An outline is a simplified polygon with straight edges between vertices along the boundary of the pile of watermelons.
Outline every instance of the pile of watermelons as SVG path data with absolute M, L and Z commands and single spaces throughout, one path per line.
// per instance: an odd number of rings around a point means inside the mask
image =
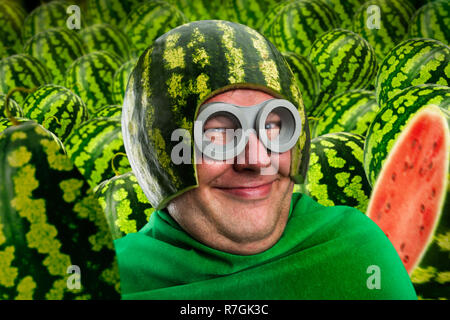
M 119 278 L 112 240 L 142 228 L 153 211 L 132 173 L 124 150 L 121 132 L 121 106 L 129 75 L 140 54 L 158 37 L 170 29 L 190 21 L 209 19 L 221 19 L 245 24 L 261 32 L 281 50 L 297 78 L 309 119 L 312 141 L 309 171 L 305 184 L 294 187 L 325 205 L 346 205 L 356 207 L 376 222 L 391 240 L 409 272 L 419 298 L 450 299 L 450 210 L 448 193 L 450 141 L 449 127 L 450 109 L 450 2 L 446 0 L 425 1 L 415 0 L 194 0 L 54 0 L 33 4 L 29 1 L 0 0 L 0 160 L 0 299 L 112 299 L 120 297 Z

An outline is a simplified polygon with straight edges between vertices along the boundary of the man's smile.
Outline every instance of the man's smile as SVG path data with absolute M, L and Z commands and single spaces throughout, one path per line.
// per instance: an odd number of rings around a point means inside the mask
M 253 200 L 261 200 L 267 198 L 272 190 L 272 185 L 277 180 L 270 180 L 272 181 L 257 182 L 242 184 L 240 185 L 234 184 L 230 186 L 214 187 L 221 191 L 231 195 L 242 199 Z

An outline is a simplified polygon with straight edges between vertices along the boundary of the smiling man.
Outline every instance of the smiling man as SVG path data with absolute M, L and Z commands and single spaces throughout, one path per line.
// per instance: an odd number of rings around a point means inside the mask
M 143 53 L 130 77 L 124 103 L 122 123 L 125 148 L 133 170 L 144 192 L 156 210 L 144 228 L 115 241 L 120 271 L 123 299 L 416 299 L 414 289 L 395 250 L 383 232 L 365 215 L 350 207 L 324 207 L 305 195 L 293 193 L 294 182 L 301 183 L 307 171 L 309 156 L 309 129 L 300 93 L 292 73 L 279 51 L 260 34 L 246 26 L 224 21 L 197 21 L 175 28 L 156 40 L 151 48 Z M 173 151 L 181 143 L 189 153 L 185 161 L 173 160 Z M 182 128 L 185 133 L 181 142 L 174 138 L 174 132 Z

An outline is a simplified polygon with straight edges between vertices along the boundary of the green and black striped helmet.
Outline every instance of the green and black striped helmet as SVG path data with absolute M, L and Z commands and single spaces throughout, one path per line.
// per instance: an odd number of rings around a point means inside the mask
M 229 90 L 239 88 L 259 89 L 277 98 L 289 100 L 298 108 L 302 121 L 302 132 L 296 145 L 292 150 L 290 176 L 297 183 L 301 183 L 306 175 L 309 159 L 310 138 L 309 129 L 301 95 L 292 72 L 282 55 L 266 38 L 256 31 L 244 25 L 221 20 L 205 20 L 188 23 L 171 30 L 160 37 L 141 55 L 129 79 L 124 101 L 122 117 L 122 126 L 125 148 L 133 171 L 152 206 L 158 210 L 164 208 L 171 199 L 188 190 L 198 186 L 193 143 L 189 143 L 191 158 L 187 163 L 176 164 L 171 159 L 172 150 L 183 139 L 173 139 L 172 133 L 177 129 L 186 129 L 193 138 L 193 125 L 199 106 L 210 97 Z

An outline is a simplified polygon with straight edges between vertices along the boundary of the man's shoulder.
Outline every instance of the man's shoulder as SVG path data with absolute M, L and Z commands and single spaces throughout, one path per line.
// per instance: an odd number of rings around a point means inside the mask
M 366 239 L 371 238 L 377 239 L 381 238 L 387 240 L 382 230 L 369 218 L 365 214 L 353 207 L 341 205 L 335 206 L 326 206 L 322 205 L 305 194 L 294 194 L 291 218 L 294 221 L 310 228 L 312 232 L 320 234 L 326 234 L 328 238 L 347 237 L 359 236 L 364 233 Z
M 323 206 L 307 196 L 302 195 L 300 207 L 295 206 L 292 218 L 295 222 L 292 227 L 297 228 L 301 225 L 307 226 L 310 230 L 302 245 L 304 249 L 317 250 L 317 254 L 312 257 L 324 265 L 328 265 L 331 271 L 330 279 L 336 279 L 340 281 L 340 285 L 347 286 L 346 292 L 353 290 L 353 284 L 359 286 L 363 285 L 358 299 L 372 298 L 391 299 L 415 299 L 415 293 L 409 277 L 393 245 L 378 225 L 356 208 L 345 206 L 335 206 L 329 207 Z M 375 272 L 379 272 L 382 282 L 382 290 L 366 290 L 366 281 L 372 280 L 371 275 Z M 324 270 L 322 275 L 326 275 L 328 271 Z M 367 282 L 368 287 L 372 284 Z

